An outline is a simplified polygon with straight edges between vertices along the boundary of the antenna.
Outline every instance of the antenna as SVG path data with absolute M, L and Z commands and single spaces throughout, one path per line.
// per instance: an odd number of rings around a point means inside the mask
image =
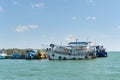
M 87 35 L 86 41 L 89 42 L 89 37 Z
M 76 37 L 76 44 L 78 40 Z
M 76 45 L 77 47 L 77 43 L 78 39 L 76 37 Z
M 60 45 L 62 46 L 62 41 L 60 41 Z
M 96 45 L 96 39 L 94 43 L 96 47 L 97 43 Z

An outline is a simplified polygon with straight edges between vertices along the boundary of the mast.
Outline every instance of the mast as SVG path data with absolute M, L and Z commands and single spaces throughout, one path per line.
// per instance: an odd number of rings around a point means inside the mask
M 76 45 L 77 47 L 77 43 L 78 39 L 76 37 Z

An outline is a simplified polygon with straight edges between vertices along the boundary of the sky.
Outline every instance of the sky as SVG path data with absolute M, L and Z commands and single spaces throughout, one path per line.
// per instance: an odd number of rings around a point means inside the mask
M 78 38 L 78 41 L 91 41 L 93 44 L 102 45 L 109 51 L 120 51 L 120 0 L 0 0 L 0 48 L 23 48 L 45 48 L 51 44 L 51 43 L 59 45 L 65 45 L 69 42 L 74 41 Z

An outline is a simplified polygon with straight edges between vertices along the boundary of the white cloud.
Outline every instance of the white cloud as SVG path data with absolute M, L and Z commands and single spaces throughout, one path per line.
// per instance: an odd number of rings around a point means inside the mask
M 3 9 L 0 5 L 0 12 L 3 12 Z
M 89 0 L 90 3 L 93 3 L 93 0 Z
M 116 28 L 120 29 L 120 25 Z
M 30 30 L 37 29 L 38 27 L 38 25 L 25 25 L 27 26 L 23 25 L 19 25 L 16 27 L 16 31 L 19 32 L 24 32 Z
M 72 20 L 76 20 L 77 18 L 78 17 L 74 16 L 73 15 Z
M 45 6 L 46 5 L 42 2 L 40 3 L 32 4 L 32 8 L 40 8 Z
M 66 43 L 67 42 L 75 41 L 76 39 L 74 35 L 68 35 L 65 39 Z
M 19 3 L 15 1 L 11 3 L 14 5 L 17 5 Z
M 86 0 L 87 2 L 93 4 L 95 1 L 96 0 Z
M 87 20 L 96 20 L 96 17 L 94 16 L 89 16 L 88 15 Z

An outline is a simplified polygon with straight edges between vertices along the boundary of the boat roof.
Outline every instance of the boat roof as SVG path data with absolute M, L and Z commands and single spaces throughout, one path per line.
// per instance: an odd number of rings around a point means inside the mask
M 68 45 L 73 44 L 80 44 L 89 45 L 87 44 L 92 42 L 71 42 L 69 43 L 68 44 Z

